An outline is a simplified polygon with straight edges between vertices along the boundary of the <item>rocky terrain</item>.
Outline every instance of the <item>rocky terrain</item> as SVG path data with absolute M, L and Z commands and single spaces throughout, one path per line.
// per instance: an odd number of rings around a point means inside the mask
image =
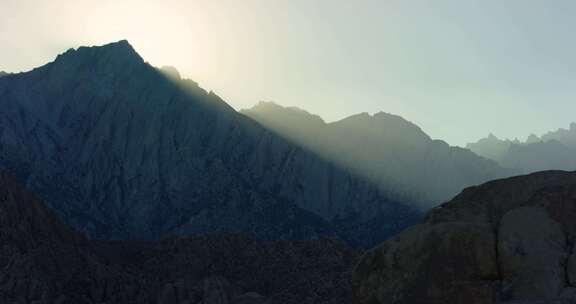
M 327 123 L 317 116 L 295 107 L 283 107 L 271 102 L 262 102 L 252 108 L 241 111 L 268 128 L 324 157 L 337 163 L 370 180 L 391 196 L 400 200 L 411 202 L 426 209 L 448 200 L 466 187 L 515 174 L 514 170 L 503 169 L 493 161 L 478 156 L 466 149 L 451 146 L 440 140 L 434 140 L 417 126 L 399 116 L 381 112 L 371 115 L 364 113 L 351 116 L 335 122 Z M 438 178 L 439 171 L 443 177 Z
M 144 303 L 173 304 L 200 303 L 204 304 L 315 303 L 351 303 L 350 272 L 359 254 L 333 238 L 311 241 L 256 241 L 241 235 L 233 235 L 191 238 L 187 237 L 168 238 L 161 241 L 91 241 L 60 222 L 50 209 L 45 207 L 35 196 L 22 189 L 12 177 L 0 172 L 0 304 L 32 303 L 41 304 L 66 303 Z
M 174 69 L 160 70 L 145 63 L 126 40 L 99 47 L 84 47 L 61 54 L 55 61 L 26 73 L 10 74 L 0 79 L 0 166 L 14 175 L 29 189 L 40 196 L 64 221 L 93 239 L 157 239 L 168 234 L 201 235 L 216 233 L 243 233 L 259 239 L 314 239 L 324 235 L 336 236 L 356 245 L 370 246 L 415 222 L 420 213 L 391 198 L 375 185 L 288 141 L 234 110 L 214 93 L 205 91 L 193 81 L 181 78 Z
M 423 304 L 448 303 L 458 304 L 511 303 L 576 303 L 576 221 L 576 172 L 546 171 L 528 175 L 493 181 L 480 186 L 467 188 L 452 200 L 430 211 L 423 222 L 406 230 L 365 254 L 354 272 L 353 281 L 355 302 L 360 304 L 397 303 Z

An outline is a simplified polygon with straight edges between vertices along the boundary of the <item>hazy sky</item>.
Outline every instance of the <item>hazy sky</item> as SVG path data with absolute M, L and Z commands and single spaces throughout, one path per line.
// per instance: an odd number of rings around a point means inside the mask
M 533 132 L 537 134 L 576 122 L 576 17 L 576 1 L 546 0 L 259 0 L 0 0 L 0 69 L 13 72 L 27 70 L 51 60 L 67 48 L 128 39 L 145 59 L 155 65 L 174 65 L 185 76 L 193 79 L 209 90 L 215 91 L 237 109 L 248 107 L 261 100 L 300 107 L 319 114 L 330 121 L 356 113 L 383 111 L 398 114 L 418 124 L 433 137 L 461 145 L 492 132 L 502 137 L 523 137 Z

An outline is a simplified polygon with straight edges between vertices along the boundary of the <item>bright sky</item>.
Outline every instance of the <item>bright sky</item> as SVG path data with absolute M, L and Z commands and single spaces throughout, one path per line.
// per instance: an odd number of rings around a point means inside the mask
M 330 121 L 356 113 L 384 111 L 401 115 L 419 125 L 432 136 L 459 145 L 475 140 L 491 132 L 502 137 L 524 137 L 530 133 L 540 134 L 576 122 L 576 43 L 574 39 L 576 1 L 565 0 L 209 0 L 0 0 L 0 70 L 16 72 L 42 65 L 70 47 L 101 44 L 127 38 L 145 59 L 155 65 L 174 65 L 185 76 L 193 79 L 209 90 L 215 91 L 237 109 L 249 107 L 261 100 L 272 101 L 285 105 L 298 106 L 320 115 Z

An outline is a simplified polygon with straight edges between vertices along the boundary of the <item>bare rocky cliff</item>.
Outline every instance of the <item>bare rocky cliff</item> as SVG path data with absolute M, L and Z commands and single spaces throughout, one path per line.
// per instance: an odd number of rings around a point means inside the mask
M 99 47 L 84 47 L 61 54 L 55 61 L 26 73 L 5 75 L 0 81 L 0 166 L 16 176 L 26 187 L 36 193 L 68 223 L 91 238 L 104 239 L 155 239 L 169 234 L 200 235 L 215 233 L 244 233 L 260 239 L 308 239 L 331 235 L 364 246 L 376 243 L 416 220 L 419 213 L 388 197 L 377 187 L 332 163 L 291 143 L 235 111 L 214 93 L 205 91 L 191 80 L 180 79 L 178 73 L 168 69 L 162 72 L 146 63 L 125 40 Z

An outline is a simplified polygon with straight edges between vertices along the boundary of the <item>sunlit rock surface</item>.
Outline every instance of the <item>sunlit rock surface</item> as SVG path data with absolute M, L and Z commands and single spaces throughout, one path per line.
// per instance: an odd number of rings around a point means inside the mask
M 562 171 L 548 171 L 489 182 L 480 186 L 468 188 L 449 202 L 430 211 L 423 222 L 406 230 L 364 255 L 355 271 L 353 282 L 356 300 L 358 304 L 441 303 L 575 303 L 576 256 L 573 248 L 576 238 L 576 174 Z
M 427 209 L 451 198 L 466 187 L 476 185 L 493 179 L 511 176 L 515 171 L 501 168 L 495 162 L 478 156 L 466 149 L 451 146 L 440 140 L 434 140 L 416 125 L 399 116 L 382 112 L 372 115 L 365 113 L 354 115 L 335 122 L 327 123 L 317 116 L 295 107 L 283 107 L 271 102 L 261 102 L 250 109 L 241 112 L 254 119 L 272 130 L 349 169 L 375 183 L 390 196 L 414 203 L 423 208 Z

